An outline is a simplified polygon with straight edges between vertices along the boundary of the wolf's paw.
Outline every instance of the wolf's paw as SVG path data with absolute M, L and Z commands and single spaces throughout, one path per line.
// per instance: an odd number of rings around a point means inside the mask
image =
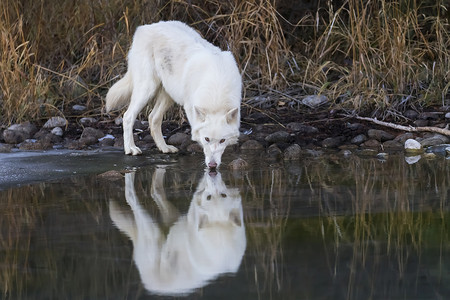
M 134 147 L 130 147 L 130 148 L 125 150 L 125 154 L 130 155 L 138 155 L 142 154 L 142 151 L 136 146 L 132 146 Z
M 164 153 L 174 153 L 178 152 L 178 148 L 175 147 L 170 145 L 165 145 L 161 147 L 160 146 L 160 150 Z

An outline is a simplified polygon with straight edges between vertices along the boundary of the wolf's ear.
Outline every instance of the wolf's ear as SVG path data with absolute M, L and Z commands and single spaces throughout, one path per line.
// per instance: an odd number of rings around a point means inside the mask
M 229 110 L 226 115 L 226 119 L 228 124 L 233 123 L 238 121 L 238 118 L 239 108 L 234 108 L 230 110 Z
M 194 107 L 196 120 L 197 118 L 199 121 L 204 122 L 206 118 L 206 111 L 202 108 L 195 106 Z

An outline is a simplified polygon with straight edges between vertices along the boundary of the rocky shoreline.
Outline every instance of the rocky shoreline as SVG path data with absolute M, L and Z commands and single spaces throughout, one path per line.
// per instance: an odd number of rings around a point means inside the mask
M 331 149 L 344 155 L 357 154 L 383 157 L 390 153 L 405 151 L 410 154 L 425 153 L 429 158 L 436 154 L 450 156 L 450 137 L 438 133 L 424 132 L 414 133 L 385 128 L 350 118 L 340 117 L 328 112 L 312 114 L 301 114 L 287 109 L 260 111 L 252 109 L 244 109 L 242 113 L 241 134 L 238 145 L 231 147 L 235 151 L 265 152 L 266 157 L 270 159 L 296 160 L 307 154 L 317 155 Z M 122 126 L 120 117 L 107 116 L 100 119 L 89 117 L 82 117 L 69 121 L 61 117 L 51 117 L 41 128 L 30 122 L 15 124 L 0 130 L 0 152 L 39 150 L 59 149 L 88 150 L 110 147 L 123 148 Z M 186 123 L 180 124 L 174 121 L 163 121 L 163 133 L 169 144 L 179 147 L 181 155 L 202 152 L 201 147 L 190 139 L 190 126 Z M 405 114 L 417 126 L 435 126 L 443 129 L 450 121 L 450 114 L 443 112 L 429 112 L 421 114 L 408 110 Z M 144 151 L 158 151 L 148 130 L 148 122 L 136 120 L 134 130 L 136 144 Z

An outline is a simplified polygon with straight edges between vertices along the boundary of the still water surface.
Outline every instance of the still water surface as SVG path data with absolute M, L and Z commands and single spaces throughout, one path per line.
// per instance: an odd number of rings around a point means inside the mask
M 307 157 L 298 162 L 267 162 L 258 158 L 249 159 L 253 167 L 246 171 L 233 172 L 225 168 L 215 175 L 199 169 L 200 156 L 145 161 L 146 157 L 124 160 L 122 153 L 110 153 L 83 160 L 78 155 L 76 167 L 97 165 L 97 169 L 85 174 L 67 172 L 57 180 L 45 177 L 46 181 L 11 187 L 2 186 L 0 194 L 0 299 L 440 299 L 450 299 L 450 218 L 449 211 L 450 179 L 450 160 L 441 157 L 431 160 L 422 159 L 409 165 L 402 156 L 391 156 L 385 161 L 369 158 L 328 156 L 319 158 Z M 112 169 L 128 170 L 125 175 L 105 179 L 97 174 Z M 52 164 L 61 164 L 61 158 Z

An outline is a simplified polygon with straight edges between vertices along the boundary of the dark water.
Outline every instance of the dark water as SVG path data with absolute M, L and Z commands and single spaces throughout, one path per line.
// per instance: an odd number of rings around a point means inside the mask
M 231 172 L 225 168 L 218 174 L 205 173 L 199 166 L 202 156 L 186 157 L 128 158 L 118 152 L 84 156 L 63 154 L 15 160 L 2 157 L 3 165 L 18 165 L 17 169 L 31 167 L 38 176 L 9 181 L 3 176 L 0 194 L 0 299 L 313 299 L 450 299 L 450 217 L 449 213 L 450 177 L 450 160 L 441 157 L 431 160 L 422 159 L 409 165 L 402 156 L 391 156 L 385 162 L 370 158 L 329 156 L 319 158 L 307 157 L 298 162 L 268 162 L 258 158 L 250 159 L 252 168 L 247 171 Z M 105 178 L 96 175 L 111 169 L 128 171 L 124 176 Z M 36 165 L 46 165 L 48 169 L 39 169 Z M 34 183 L 18 185 L 21 181 Z

